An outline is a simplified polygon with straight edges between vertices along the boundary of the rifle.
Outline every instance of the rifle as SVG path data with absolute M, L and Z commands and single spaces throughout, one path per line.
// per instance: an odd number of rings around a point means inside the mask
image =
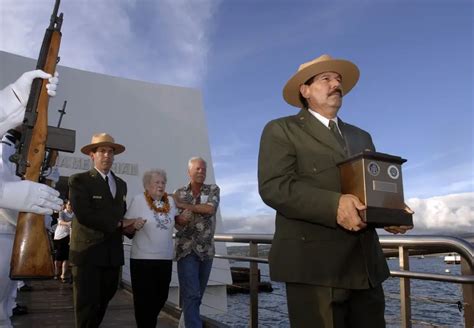
M 18 217 L 16 231 L 11 259 L 10 272 L 10 278 L 14 280 L 50 278 L 54 277 L 54 268 L 51 249 L 44 223 L 43 215 L 21 212 Z M 40 79 L 35 79 L 32 84 L 22 127 L 22 135 L 16 158 L 17 168 L 16 174 L 23 179 L 38 182 L 40 178 L 41 166 L 45 157 L 48 128 L 48 110 L 49 98 L 46 87 L 47 81 Z M 60 0 L 56 0 L 49 26 L 46 30 L 36 68 L 54 75 L 59 58 L 58 56 L 61 38 L 61 28 L 63 20 L 63 13 L 57 16 Z

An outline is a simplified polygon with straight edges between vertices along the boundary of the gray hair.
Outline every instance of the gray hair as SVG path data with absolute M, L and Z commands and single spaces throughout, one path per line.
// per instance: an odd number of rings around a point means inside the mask
M 165 170 L 161 169 L 152 169 L 150 170 L 145 172 L 142 179 L 143 187 L 146 188 L 150 182 L 153 175 L 158 175 L 164 178 L 165 184 L 167 181 L 167 175 Z
M 204 163 L 206 168 L 207 168 L 207 163 L 202 157 L 194 156 L 196 157 L 191 157 L 188 162 L 188 169 L 190 169 L 192 165 L 193 162 L 200 161 Z

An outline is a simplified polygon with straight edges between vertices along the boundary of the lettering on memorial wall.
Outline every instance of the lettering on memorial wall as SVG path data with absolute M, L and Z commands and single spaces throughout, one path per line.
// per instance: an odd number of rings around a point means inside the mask
M 88 170 L 92 168 L 92 163 L 91 159 L 82 157 L 78 157 L 68 156 L 59 155 L 56 164 L 57 167 L 83 171 Z M 131 163 L 115 162 L 112 167 L 112 171 L 117 174 L 130 175 L 134 176 L 138 176 L 138 163 Z

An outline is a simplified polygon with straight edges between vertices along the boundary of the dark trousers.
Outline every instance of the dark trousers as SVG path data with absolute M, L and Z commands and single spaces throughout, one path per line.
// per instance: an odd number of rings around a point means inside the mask
M 374 288 L 359 290 L 342 289 L 304 284 L 288 283 L 286 285 L 287 293 L 288 309 L 291 327 L 300 328 L 312 327 L 327 328 L 385 328 L 385 322 L 384 315 L 385 307 L 385 302 L 383 290 L 381 285 Z
M 134 306 L 136 323 L 138 328 L 155 328 L 157 323 L 157 318 L 168 297 L 169 289 L 172 273 L 172 260 L 157 260 L 135 259 L 130 259 L 130 264 L 131 280 L 133 292 Z
M 73 293 L 75 316 L 76 328 L 95 328 L 99 326 L 103 319 L 109 302 L 114 296 L 118 286 L 119 278 L 120 266 L 108 267 L 102 267 L 91 265 L 85 265 L 81 266 L 73 266 L 72 270 L 73 274 Z

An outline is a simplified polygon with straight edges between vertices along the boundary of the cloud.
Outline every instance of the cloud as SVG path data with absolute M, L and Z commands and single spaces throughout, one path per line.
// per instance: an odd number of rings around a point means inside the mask
M 415 227 L 414 232 L 419 233 L 459 233 L 474 232 L 474 193 L 462 193 L 433 197 L 425 199 L 415 198 L 411 198 L 406 203 L 415 211 L 414 218 Z M 265 213 L 259 213 L 238 215 L 238 210 L 228 214 L 222 213 L 224 233 L 274 233 L 275 225 L 275 215 L 273 210 L 267 207 Z M 380 230 L 381 234 L 385 234 L 384 230 Z M 265 204 L 260 207 L 264 208 Z
M 357 17 L 365 17 L 365 7 L 370 5 L 369 1 L 361 1 L 353 2 L 341 1 L 329 2 L 325 5 L 312 1 L 300 1 L 297 8 L 291 2 L 279 1 L 273 1 L 270 7 L 266 2 L 252 1 L 236 1 L 235 10 L 246 10 L 246 19 L 244 23 L 240 20 L 230 18 L 225 24 L 232 26 L 228 31 L 230 37 L 224 38 L 220 41 L 223 45 L 212 69 L 219 74 L 235 74 L 235 63 L 240 63 L 250 58 L 254 59 L 266 51 L 272 50 L 283 58 L 289 57 L 280 55 L 299 51 L 303 54 L 308 50 L 302 49 L 296 50 L 302 41 L 307 42 L 310 49 L 315 44 L 329 43 L 335 36 L 344 34 L 347 29 L 353 28 L 353 23 L 357 21 Z M 247 33 L 238 33 L 233 31 L 241 30 L 248 31 Z M 314 33 L 323 29 L 325 33 Z M 342 21 L 341 17 L 351 18 Z M 314 48 L 320 49 L 319 45 Z M 330 24 L 331 28 L 327 28 Z
M 64 13 L 64 21 L 62 29 L 63 36 L 60 50 L 61 64 L 72 67 L 111 75 L 159 83 L 196 87 L 201 84 L 207 70 L 207 57 L 210 46 L 209 34 L 212 30 L 213 16 L 218 7 L 219 1 L 203 0 L 198 3 L 188 0 L 139 1 L 133 0 L 104 0 L 98 1 L 84 0 L 71 2 L 61 2 L 60 11 Z M 0 49 L 17 54 L 34 58 L 38 55 L 41 42 L 53 8 L 51 1 L 11 0 L 3 0 L 0 8 L 1 28 Z
M 274 212 L 273 210 L 264 204 L 258 192 L 258 185 L 257 174 L 255 168 L 253 168 L 246 171 L 234 174 L 229 172 L 225 177 L 216 179 L 221 191 L 221 201 L 220 208 L 223 217 L 232 217 L 251 216 L 268 214 Z
M 409 197 L 413 195 L 422 198 L 432 197 L 442 195 L 463 193 L 474 190 L 474 178 L 473 165 L 472 161 L 467 161 L 456 164 L 452 164 L 448 167 L 438 168 L 425 168 L 422 170 L 414 170 L 417 172 L 409 172 L 403 177 L 404 183 L 405 195 Z
M 233 175 L 227 175 L 226 177 L 218 179 L 218 183 L 220 187 L 221 191 L 221 197 L 234 196 L 236 194 L 247 193 L 248 191 L 257 187 L 257 181 L 256 172 L 244 172 L 239 174 Z
M 432 197 L 427 199 L 413 198 L 407 200 L 407 203 L 415 212 L 413 219 L 415 226 L 417 232 L 423 231 L 438 232 L 450 232 L 454 233 L 461 232 L 474 232 L 474 192 L 453 194 L 443 196 Z
M 432 167 L 433 163 L 437 163 L 441 161 L 449 161 L 450 158 L 455 155 L 465 151 L 465 150 L 459 147 L 455 147 L 443 152 L 432 153 L 428 158 L 425 158 L 417 162 L 409 162 L 403 166 L 403 171 L 408 172 L 414 170 L 423 170 L 427 167 Z
M 267 214 L 265 215 L 258 215 L 250 217 L 246 216 L 232 217 L 225 217 L 223 220 L 223 228 L 225 233 L 239 233 L 256 234 L 254 233 L 263 234 L 273 234 L 275 229 L 275 214 Z
M 53 8 L 48 6 L 46 2 L 19 1 L 13 0 L 3 0 L 0 9 L 0 21 L 1 31 L 0 46 L 2 50 L 7 51 L 14 52 L 21 55 L 28 56 L 35 56 L 39 53 L 41 41 L 46 27 L 49 22 L 50 15 Z M 43 16 L 44 20 L 41 19 Z
M 82 1 L 73 3 L 63 2 L 58 11 L 64 13 L 64 19 L 62 27 L 62 37 L 60 50 L 61 64 L 77 68 L 103 73 L 113 74 L 113 58 L 118 55 L 125 55 L 124 59 L 129 58 L 126 54 L 130 51 L 127 47 L 133 38 L 130 25 L 130 20 L 127 13 L 131 5 L 130 1 L 120 1 L 105 0 L 101 1 Z M 7 0 L 8 4 L 3 4 L 0 8 L 0 14 L 2 18 L 2 31 L 13 31 L 13 33 L 2 33 L 1 49 L 25 56 L 36 58 L 53 8 L 51 1 L 27 1 Z
M 212 151 L 212 155 L 214 159 L 213 163 L 215 167 L 220 166 L 226 168 L 230 168 L 235 166 L 235 162 L 232 160 L 236 154 L 243 154 L 251 150 L 251 145 L 242 141 L 235 132 L 231 131 L 221 138 L 225 139 L 225 143 L 220 143 L 213 147 Z
M 168 48 L 163 53 L 164 64 L 172 69 L 173 75 L 163 77 L 179 85 L 200 86 L 207 72 L 207 59 L 211 45 L 210 41 L 210 37 L 214 24 L 214 17 L 221 1 L 211 0 L 194 1 L 190 0 L 165 0 L 156 2 L 154 10 L 156 15 L 158 15 L 158 19 L 152 18 L 155 23 L 150 24 L 158 30 L 162 28 L 167 33 L 163 39 L 164 43 L 157 45 L 159 51 L 160 48 Z M 167 71 L 166 67 L 158 66 L 164 70 L 155 72 L 160 75 Z

